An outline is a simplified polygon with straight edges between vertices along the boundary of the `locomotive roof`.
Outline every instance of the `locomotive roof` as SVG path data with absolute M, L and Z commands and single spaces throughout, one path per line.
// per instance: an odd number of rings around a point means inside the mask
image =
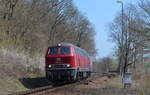
M 60 45 L 63 46 L 69 46 L 78 47 L 70 43 L 59 43 L 58 46 Z
M 60 43 L 56 45 L 53 46 L 71 46 L 79 49 L 85 52 L 87 52 L 85 50 L 79 47 L 77 47 L 77 46 L 70 43 Z M 50 47 L 51 47 L 51 46 L 50 45 Z
M 86 51 L 77 46 L 70 43 L 61 43 L 57 45 L 57 46 L 61 45 L 59 46 L 70 46 L 83 50 L 84 51 Z
M 83 52 L 84 52 L 89 55 L 85 50 L 79 47 L 77 47 L 77 46 L 70 43 L 60 43 L 56 45 L 54 45 L 54 47 L 57 46 L 71 46 L 77 48 Z M 51 46 L 50 45 L 50 47 L 51 47 Z
M 78 49 L 78 47 L 70 43 L 60 43 L 52 46 L 48 46 L 50 47 L 61 46 L 68 46 L 77 47 Z

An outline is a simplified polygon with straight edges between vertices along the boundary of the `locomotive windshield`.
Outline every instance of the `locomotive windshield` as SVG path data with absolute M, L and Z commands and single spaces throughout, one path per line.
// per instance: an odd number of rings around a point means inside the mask
M 55 54 L 69 54 L 70 52 L 70 48 L 66 47 L 58 47 L 60 48 L 56 47 L 51 47 L 49 50 L 48 54 L 52 55 Z
M 55 47 L 49 49 L 49 54 L 58 54 L 58 48 L 53 48 Z
M 70 49 L 66 47 L 62 47 L 61 49 L 60 47 L 60 54 L 69 54 L 70 53 Z

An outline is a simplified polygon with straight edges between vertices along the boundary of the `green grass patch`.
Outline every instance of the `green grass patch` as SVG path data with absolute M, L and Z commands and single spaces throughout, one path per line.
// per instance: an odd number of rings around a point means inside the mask
M 25 75 L 25 78 L 35 78 L 39 77 L 43 77 L 45 76 L 41 74 L 37 74 L 29 73 Z
M 29 89 L 27 88 L 18 80 L 13 81 L 15 82 L 15 84 L 16 88 L 20 91 L 24 91 Z

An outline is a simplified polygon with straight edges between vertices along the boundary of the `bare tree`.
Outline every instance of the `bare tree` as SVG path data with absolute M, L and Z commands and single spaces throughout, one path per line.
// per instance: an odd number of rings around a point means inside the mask
M 72 2 L 72 0 L 1 0 L 0 3 L 0 46 L 7 48 L 12 48 L 16 49 L 20 51 L 26 51 L 26 52 L 31 54 L 32 55 L 36 55 L 36 53 L 41 53 L 42 55 L 45 51 L 48 45 L 51 45 L 56 44 L 62 42 L 69 42 L 75 44 L 80 43 L 81 47 L 87 50 L 91 55 L 95 55 L 96 53 L 95 45 L 94 40 L 94 30 L 91 25 L 91 24 L 85 16 L 79 12 Z M 85 42 L 88 41 L 88 43 Z
M 139 13 L 136 8 L 133 4 L 128 4 L 128 5 L 125 10 L 126 10 L 124 14 L 124 25 L 123 42 L 123 47 L 120 45 L 122 45 L 121 40 L 122 39 L 121 32 L 120 19 L 121 17 L 119 14 L 118 17 L 117 16 L 115 20 L 110 26 L 110 30 L 112 31 L 111 34 L 112 39 L 115 41 L 118 47 L 117 53 L 119 53 L 116 55 L 120 56 L 121 53 L 123 56 L 123 64 L 119 64 L 119 67 L 119 68 L 123 70 L 124 74 L 125 73 L 129 65 L 133 64 L 133 63 L 135 64 L 138 58 L 136 57 L 140 54 L 141 54 L 142 50 L 141 50 L 143 46 L 142 45 L 141 43 L 143 43 L 143 38 L 141 34 L 139 34 L 139 30 L 137 33 L 137 31 L 139 28 L 142 29 L 141 24 L 140 16 Z M 119 57 L 119 63 L 121 59 Z M 140 50 L 141 52 L 139 52 Z M 124 51 L 121 51 L 122 50 Z

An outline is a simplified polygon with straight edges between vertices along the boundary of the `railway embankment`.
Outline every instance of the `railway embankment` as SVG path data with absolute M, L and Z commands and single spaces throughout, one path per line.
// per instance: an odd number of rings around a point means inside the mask
M 38 65 L 42 63 L 43 59 L 37 58 L 38 60 L 31 58 L 27 55 L 24 53 L 19 53 L 13 50 L 4 49 L 0 49 L 0 95 L 6 94 L 17 91 L 21 91 L 37 87 L 47 84 L 46 81 L 43 82 L 44 79 L 44 76 L 42 72 L 42 65 Z M 42 80 L 43 83 L 42 83 L 41 83 Z M 38 84 L 39 82 L 40 84 L 40 85 Z M 35 60 L 37 61 L 34 61 Z

